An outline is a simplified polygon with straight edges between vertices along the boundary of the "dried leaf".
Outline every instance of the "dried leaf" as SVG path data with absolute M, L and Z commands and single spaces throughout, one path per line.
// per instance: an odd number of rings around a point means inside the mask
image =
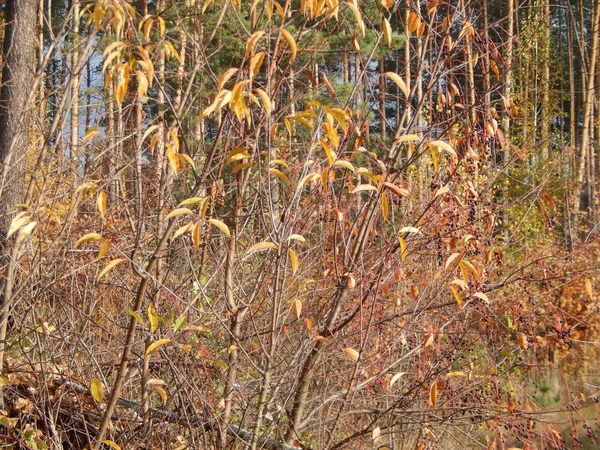
M 429 392 L 429 406 L 433 408 L 436 408 L 438 397 L 438 384 L 436 380 L 431 386 Z
M 391 387 L 403 376 L 407 374 L 407 372 L 398 372 L 392 376 L 389 382 L 390 387 Z
M 346 356 L 350 359 L 355 362 L 357 362 L 359 358 L 359 352 L 356 350 L 352 348 L 344 348 L 343 350 Z
M 81 237 L 77 242 L 76 247 L 77 247 L 82 244 L 89 242 L 98 241 L 103 239 L 101 235 L 97 233 L 88 233 Z
M 301 300 L 297 299 L 295 299 L 292 303 L 292 309 L 298 320 L 299 319 L 300 319 L 302 311 L 302 304 Z
M 106 440 L 99 441 L 102 443 L 108 445 L 114 449 L 117 450 L 121 450 L 121 447 L 113 441 L 105 439 Z
M 352 194 L 365 191 L 377 191 L 378 189 L 374 186 L 370 184 L 361 184 L 357 186 L 349 193 Z

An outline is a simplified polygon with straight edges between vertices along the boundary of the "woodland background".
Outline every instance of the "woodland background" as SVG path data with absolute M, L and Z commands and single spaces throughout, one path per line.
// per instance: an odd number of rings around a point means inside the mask
M 44 449 L 417 449 L 529 449 L 598 448 L 600 383 L 598 345 L 600 126 L 600 0 L 347 0 L 220 0 L 154 1 L 8 0 L 2 3 L 3 43 L 0 100 L 0 440 L 5 448 Z

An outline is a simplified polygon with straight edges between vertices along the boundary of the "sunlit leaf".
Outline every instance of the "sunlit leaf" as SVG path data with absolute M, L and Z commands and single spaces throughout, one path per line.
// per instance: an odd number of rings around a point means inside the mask
M 147 357 L 154 353 L 156 351 L 162 346 L 163 346 L 168 343 L 171 342 L 171 339 L 160 339 L 155 342 L 148 346 L 148 347 L 145 353 L 145 357 Z
M 359 184 L 361 185 L 357 185 L 350 193 L 353 194 L 358 192 L 369 191 L 375 191 L 379 190 L 374 186 L 369 184 Z
M 429 143 L 430 146 L 433 146 L 446 152 L 451 155 L 452 158 L 457 158 L 457 154 L 453 147 L 451 146 L 447 143 L 443 141 L 436 140 Z
M 489 305 L 490 303 L 490 301 L 488 297 L 485 293 L 481 292 L 477 292 L 473 294 L 473 296 L 482 300 L 487 304 Z
M 77 242 L 76 246 L 89 242 L 98 241 L 103 239 L 101 235 L 97 233 L 88 233 L 81 237 Z
M 445 263 L 444 270 L 448 270 L 448 269 L 452 264 L 455 261 L 460 257 L 462 256 L 462 254 L 458 252 L 451 254 L 448 258 Z
M 186 321 L 186 316 L 184 315 L 182 315 L 178 317 L 174 325 L 174 332 L 176 332 L 180 330 L 184 325 Z
M 104 396 L 104 391 L 102 383 L 99 379 L 95 378 L 93 378 L 91 382 L 90 389 L 93 398 L 100 404 L 103 400 Z
M 103 219 L 105 217 L 105 213 L 107 208 L 107 195 L 105 191 L 102 191 L 98 194 L 96 203 L 98 211 L 99 211 Z
M 302 235 L 296 234 L 291 234 L 288 239 L 289 240 L 295 240 L 304 243 L 306 242 L 306 240 Z
M 343 350 L 346 356 L 350 359 L 355 362 L 357 362 L 359 358 L 359 353 L 357 350 L 347 347 L 349 348 L 344 348 Z
M 192 212 L 193 211 L 188 208 L 178 208 L 174 210 L 165 217 L 167 220 L 171 218 L 186 214 L 191 214 Z
M 407 374 L 407 372 L 398 372 L 392 376 L 389 382 L 390 387 L 391 387 L 403 376 Z
M 383 185 L 397 196 L 403 198 L 401 197 L 407 198 L 405 197 L 409 197 L 410 194 L 408 190 L 404 188 L 399 187 L 394 184 L 390 182 L 384 182 Z
M 297 50 L 297 46 L 295 41 L 291 33 L 283 28 L 280 28 L 279 31 L 280 33 L 284 38 L 291 50 L 292 54 L 289 62 L 293 62 L 296 58 Z
M 382 21 L 382 29 L 385 40 L 388 45 L 388 47 L 391 47 L 392 43 L 392 32 L 390 24 L 387 18 L 384 17 Z
M 246 253 L 249 254 L 253 252 L 258 251 L 270 249 L 278 249 L 278 247 L 276 244 L 272 242 L 268 242 L 264 241 L 265 242 L 260 242 L 251 246 L 247 251 Z
M 459 307 L 460 308 L 461 308 L 464 302 L 458 290 L 452 286 L 450 286 L 450 288 L 451 292 L 457 303 Z
M 436 380 L 431 386 L 429 392 L 429 406 L 433 408 L 436 408 L 438 397 L 438 385 Z
M 147 315 L 149 320 L 150 328 L 150 332 L 153 333 L 158 329 L 159 322 L 159 318 L 157 313 L 155 309 L 152 304 L 149 304 L 148 307 L 147 311 Z
M 98 281 L 107 273 L 113 268 L 117 265 L 126 260 L 122 258 L 118 258 L 113 260 L 112 260 L 102 269 L 97 278 L 97 282 Z
M 207 222 L 216 227 L 224 234 L 228 237 L 231 237 L 230 231 L 228 226 L 223 222 L 217 219 L 209 219 Z
M 290 185 L 290 181 L 286 174 L 285 174 L 279 170 L 274 168 L 270 168 L 269 171 L 269 173 L 276 176 L 289 185 Z
M 159 395 L 163 404 L 166 404 L 168 399 L 167 393 L 165 389 L 163 387 L 154 385 L 153 388 Z
M 298 257 L 296 253 L 293 249 L 289 248 L 288 247 L 289 259 L 290 257 L 290 262 L 292 269 L 292 274 L 295 275 L 298 269 L 299 262 L 298 261 Z
M 143 325 L 144 323 L 144 322 L 142 318 L 138 313 L 134 311 L 129 308 L 128 308 L 123 311 L 135 319 L 139 324 Z
M 302 311 L 302 303 L 299 299 L 295 299 L 292 303 L 292 309 L 298 320 L 299 319 L 300 319 Z
M 415 227 L 404 227 L 399 230 L 399 234 L 407 233 L 411 233 L 416 234 L 420 233 L 420 229 Z
M 355 172 L 355 168 L 354 167 L 350 162 L 342 160 L 337 160 L 339 161 L 335 161 L 332 165 L 332 167 L 342 167 L 352 171 L 353 172 Z
M 82 142 L 83 147 L 84 146 L 95 136 L 99 133 L 97 126 L 92 128 L 88 129 L 84 135 Z
M 27 213 L 27 211 L 23 211 L 18 214 L 12 219 L 7 236 L 8 237 L 12 236 L 16 232 L 22 227 L 30 222 L 30 217 Z
M 108 445 L 112 448 L 116 450 L 121 450 L 121 447 L 113 441 L 105 439 L 100 441 L 102 443 Z
M 408 88 L 404 80 L 397 74 L 393 72 L 386 72 L 385 75 L 391 79 L 399 88 L 407 99 L 409 98 L 409 93 Z

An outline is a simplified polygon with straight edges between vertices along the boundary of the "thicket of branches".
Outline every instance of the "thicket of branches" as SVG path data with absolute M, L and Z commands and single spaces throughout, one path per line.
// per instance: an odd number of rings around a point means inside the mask
M 597 259 L 597 147 L 600 130 L 597 96 L 600 25 L 600 0 L 365 1 L 311 0 L 82 2 L 8 0 L 5 5 L 0 120 L 0 278 L 1 282 L 0 351 L 0 441 L 9 448 L 227 448 L 272 449 L 595 448 L 598 389 Z

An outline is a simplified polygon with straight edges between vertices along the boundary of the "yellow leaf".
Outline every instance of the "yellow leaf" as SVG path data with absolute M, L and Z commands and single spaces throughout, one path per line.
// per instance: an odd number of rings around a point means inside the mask
M 298 269 L 299 262 L 298 261 L 298 257 L 296 253 L 293 249 L 289 248 L 288 249 L 289 256 L 290 258 L 290 262 L 292 269 L 292 274 L 295 275 Z
M 489 305 L 490 303 L 490 301 L 486 294 L 482 292 L 476 292 L 478 293 L 474 293 L 473 296 L 482 300 L 487 304 Z
M 413 142 L 420 141 L 421 139 L 421 137 L 415 134 L 410 134 L 408 135 L 404 135 L 397 141 L 401 143 L 406 142 Z
M 296 234 L 291 234 L 288 239 L 289 240 L 295 240 L 304 243 L 306 242 L 306 240 L 302 235 Z
M 253 80 L 256 76 L 257 76 L 260 71 L 262 65 L 266 54 L 265 52 L 258 52 L 250 59 L 249 68 L 250 75 Z
M 356 172 L 355 171 L 354 167 L 350 162 L 342 160 L 338 160 L 332 164 L 332 167 L 342 167 L 352 171 L 352 172 Z
M 380 205 L 382 216 L 385 222 L 389 222 L 389 207 L 388 200 L 386 195 L 382 195 L 380 201 L 381 199 Z
M 228 237 L 231 237 L 230 231 L 228 226 L 223 222 L 217 219 L 209 219 L 208 222 L 212 225 L 216 227 L 224 234 Z
M 297 52 L 297 46 L 295 41 L 292 35 L 286 30 L 282 28 L 280 28 L 280 34 L 283 36 L 291 50 L 292 54 L 289 62 L 293 62 L 295 60 Z
M 105 440 L 107 439 L 103 440 L 102 439 L 101 443 L 108 445 L 114 449 L 117 450 L 121 450 L 121 447 L 117 444 L 114 442 L 110 440 Z
M 279 247 L 275 244 L 276 243 L 263 241 L 253 245 L 247 250 L 246 254 L 249 254 L 253 252 L 258 251 L 270 249 L 276 249 Z
M 259 30 L 261 31 L 257 31 L 251 35 L 246 44 L 246 49 L 245 53 L 244 58 L 248 58 L 252 53 L 257 42 L 265 33 L 265 31 Z
M 357 186 L 349 193 L 352 194 L 364 191 L 377 191 L 377 189 L 375 186 L 368 184 L 361 184 Z
M 144 133 L 142 137 L 142 141 L 146 139 L 147 135 L 148 136 L 154 131 L 160 127 L 157 125 L 152 125 L 154 126 L 150 126 Z
M 279 170 L 274 168 L 270 168 L 269 171 L 271 174 L 276 176 L 287 183 L 289 186 L 290 184 L 289 177 Z
M 407 244 L 405 240 L 400 236 L 398 236 L 398 241 L 400 246 L 401 254 L 401 261 L 404 262 L 407 256 Z
M 97 282 L 98 281 L 107 273 L 113 268 L 117 265 L 126 260 L 122 258 L 118 258 L 113 260 L 112 260 L 102 269 L 97 278 Z
M 362 18 L 362 15 L 356 5 L 350 2 L 346 2 L 346 6 L 348 6 L 352 11 L 355 17 L 360 32 L 363 38 L 364 38 L 366 33 L 365 30 L 365 26 L 364 22 Z
M 388 182 L 384 182 L 383 185 L 397 196 L 400 197 L 409 197 L 410 194 L 408 190 L 404 188 L 401 188 L 392 183 Z
M 104 257 L 108 251 L 110 247 L 110 241 L 107 239 L 105 239 L 102 244 L 98 252 L 98 254 L 95 260 L 96 261 L 98 261 Z
M 386 72 L 385 75 L 391 79 L 399 88 L 407 99 L 409 98 L 409 93 L 408 88 L 406 84 L 402 78 L 397 74 L 393 72 Z
M 148 317 L 150 326 L 150 330 L 153 334 L 158 328 L 159 323 L 159 319 L 155 309 L 152 304 L 149 304 L 147 312 Z
M 97 233 L 88 233 L 83 236 L 78 240 L 76 245 L 77 247 L 82 244 L 84 243 L 102 240 L 103 239 L 101 235 Z
M 450 255 L 446 261 L 444 268 L 444 270 L 448 270 L 448 269 L 456 259 L 462 256 L 462 254 L 457 252 Z
M 181 227 L 174 232 L 172 238 L 173 240 L 177 238 L 179 236 L 191 230 L 194 226 L 193 222 L 192 224 L 188 224 Z
M 450 378 L 457 377 L 465 377 L 469 376 L 465 373 L 460 371 L 453 371 L 446 374 L 446 377 Z
M 93 127 L 86 131 L 82 141 L 82 145 L 86 145 L 93 137 L 99 133 L 98 129 L 97 127 Z
M 192 197 L 184 200 L 178 204 L 178 207 L 191 206 L 196 206 L 200 203 L 206 199 L 206 197 Z
M 585 290 L 591 301 L 592 299 L 593 301 L 593 289 L 592 284 L 590 279 L 586 279 L 585 282 Z
M 160 339 L 148 346 L 148 347 L 145 353 L 145 357 L 149 356 L 162 346 L 163 346 L 168 343 L 171 342 L 171 339 Z
M 138 82 L 138 88 L 137 93 L 139 97 L 142 97 L 146 95 L 148 90 L 149 84 L 148 78 L 147 77 L 144 72 L 137 70 L 136 71 L 136 75 Z
M 236 73 L 237 73 L 239 69 L 235 68 L 230 68 L 222 74 L 221 75 L 218 80 L 217 85 L 217 92 L 220 92 L 229 79 Z
M 392 41 L 392 32 L 390 24 L 387 18 L 384 17 L 382 23 L 382 28 L 384 36 L 385 39 L 388 45 L 388 47 L 391 47 Z
M 103 218 L 105 217 L 105 213 L 107 208 L 107 195 L 105 191 L 102 191 L 98 194 L 96 202 L 97 208 Z
M 142 318 L 138 313 L 134 311 L 129 308 L 128 308 L 123 311 L 135 319 L 139 324 L 143 325 L 144 323 L 144 322 Z
M 457 158 L 457 154 L 453 147 L 451 146 L 447 143 L 443 141 L 436 140 L 429 143 L 430 146 L 433 146 L 445 151 L 450 154 L 452 158 Z
M 254 89 L 254 90 L 260 98 L 264 110 L 267 117 L 270 116 L 271 112 L 271 101 L 269 97 L 265 91 L 259 88 Z
M 93 397 L 98 403 L 102 403 L 104 396 L 104 392 L 102 384 L 100 380 L 96 378 L 93 378 L 91 382 L 90 390 Z
M 160 396 L 163 404 L 166 404 L 168 399 L 167 393 L 165 389 L 164 388 L 160 386 L 154 385 L 153 388 Z
M 450 286 L 450 288 L 451 292 L 457 303 L 459 307 L 460 308 L 461 308 L 463 304 L 463 300 L 458 290 L 452 286 Z
M 198 221 L 194 227 L 192 233 L 192 240 L 195 248 L 199 248 L 200 242 L 200 224 Z
M 167 215 L 165 218 L 167 220 L 171 218 L 186 214 L 191 214 L 192 212 L 193 211 L 188 208 L 177 208 Z
M 343 350 L 346 356 L 350 359 L 355 362 L 357 362 L 359 358 L 359 352 L 356 350 L 352 348 L 344 348 Z
M 297 318 L 298 319 L 300 319 L 302 310 L 302 302 L 299 300 L 297 299 L 292 302 L 292 307 L 293 311 Z

